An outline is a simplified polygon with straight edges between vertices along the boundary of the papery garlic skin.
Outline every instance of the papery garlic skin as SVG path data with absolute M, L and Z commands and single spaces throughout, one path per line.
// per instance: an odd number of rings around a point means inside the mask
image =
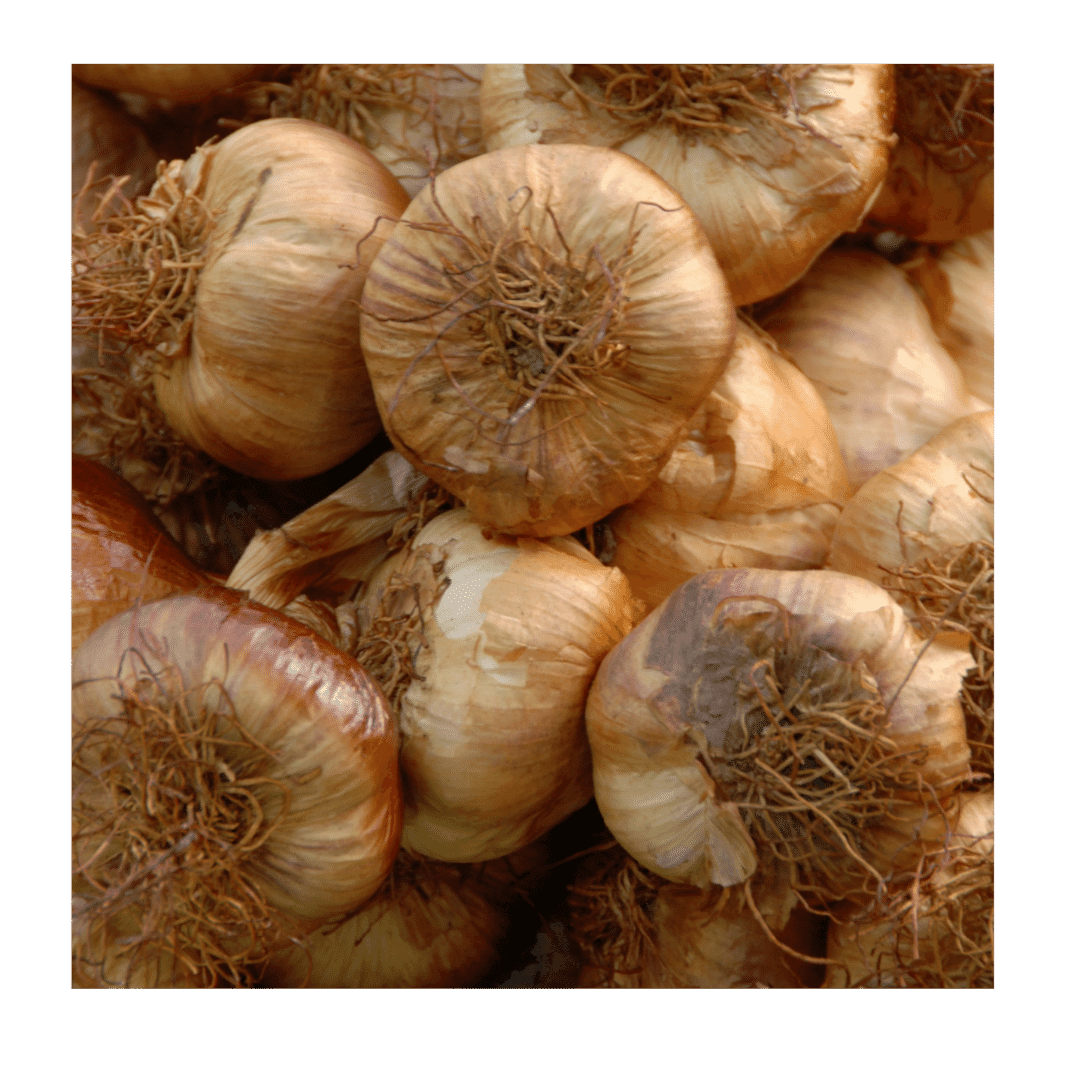
M 456 496 L 488 527 L 514 535 L 545 537 L 575 532 L 633 499 L 646 487 L 684 431 L 685 423 L 726 366 L 736 322 L 723 278 L 699 223 L 671 188 L 652 172 L 623 153 L 578 145 L 536 145 L 495 151 L 453 166 L 417 196 L 370 268 L 363 297 L 362 344 L 383 424 L 398 452 Z M 503 279 L 533 286 L 545 302 L 540 327 L 566 340 L 505 339 L 499 322 L 478 317 L 496 309 L 514 331 L 529 330 L 527 306 L 497 299 L 490 263 L 505 262 Z M 552 302 L 571 289 L 595 294 Z M 499 245 L 499 256 L 481 252 L 481 244 Z
M 834 249 L 820 257 L 804 278 L 763 315 L 760 324 L 778 341 L 788 357 L 813 382 L 828 409 L 854 491 L 875 474 L 912 453 L 945 425 L 964 415 L 987 409 L 987 405 L 968 392 L 961 371 L 935 334 L 927 309 L 900 269 L 873 252 Z
M 276 754 L 278 779 L 289 782 L 291 804 L 283 818 L 276 788 L 260 799 L 265 818 L 280 818 L 267 844 L 241 859 L 243 872 L 260 886 L 268 901 L 293 918 L 319 921 L 364 903 L 385 880 L 399 845 L 401 810 L 397 759 L 398 739 L 389 709 L 376 685 L 357 664 L 303 626 L 228 590 L 216 589 L 144 604 L 101 625 L 80 647 L 72 663 L 74 729 L 92 720 L 122 716 L 121 689 L 153 674 L 161 698 L 180 698 L 180 692 L 199 692 L 204 707 L 231 708 L 258 743 Z
M 921 772 L 927 785 L 956 787 L 970 760 L 959 696 L 962 677 L 973 661 L 968 653 L 934 645 L 924 648 L 899 607 L 885 591 L 859 578 L 822 571 L 791 572 L 751 569 L 712 570 L 686 582 L 641 622 L 604 660 L 589 695 L 586 718 L 592 752 L 595 798 L 611 833 L 640 864 L 671 881 L 705 888 L 743 883 L 757 868 L 757 853 L 740 815 L 700 759 L 701 744 L 718 747 L 732 718 L 731 693 L 745 670 L 744 662 L 736 662 L 735 674 L 702 687 L 712 654 L 723 654 L 708 637 L 715 608 L 730 596 L 757 598 L 729 605 L 730 616 L 766 610 L 765 596 L 788 611 L 788 625 L 812 646 L 824 648 L 843 662 L 864 662 L 890 710 L 885 732 L 904 750 L 927 750 Z
M 604 655 L 631 629 L 637 609 L 621 571 L 604 566 L 570 537 L 541 540 L 482 535 L 482 526 L 462 508 L 435 517 L 411 542 L 408 555 L 391 558 L 371 580 L 360 601 L 360 617 L 371 616 L 390 574 L 416 571 L 409 567 L 421 551 L 441 551 L 444 559 L 438 589 L 423 587 L 419 596 L 425 646 L 416 652 L 415 675 L 399 704 L 405 803 L 403 845 L 416 853 L 445 861 L 472 862 L 508 855 L 539 836 L 592 798 L 590 755 L 584 729 L 584 705 L 592 679 Z
M 709 569 L 743 566 L 794 570 L 819 567 L 825 560 L 837 517 L 850 492 L 841 452 L 825 404 L 804 374 L 767 344 L 767 338 L 742 320 L 738 324 L 736 345 L 727 369 L 689 424 L 687 435 L 647 490 L 633 503 L 612 514 L 609 521 L 617 546 L 611 561 L 627 575 L 634 594 L 653 607 L 688 578 Z
M 175 173 L 186 192 L 198 195 L 214 215 L 206 263 L 197 282 L 191 336 L 154 378 L 155 396 L 170 425 L 185 439 L 228 467 L 253 477 L 288 481 L 326 471 L 372 440 L 381 428 L 358 342 L 359 300 L 368 264 L 409 200 L 394 178 L 367 151 L 339 133 L 300 119 L 269 119 L 241 129 L 218 145 L 202 148 Z
M 725 120 L 745 131 L 725 134 L 716 129 L 687 127 L 681 134 L 666 121 L 634 135 L 594 106 L 582 102 L 559 75 L 574 75 L 574 64 L 488 64 L 482 80 L 481 104 L 485 141 L 490 150 L 521 144 L 579 143 L 604 145 L 619 149 L 649 166 L 679 192 L 701 221 L 725 273 L 736 306 L 745 306 L 773 295 L 795 282 L 809 265 L 840 233 L 857 227 L 884 179 L 894 138 L 890 130 L 894 109 L 893 72 L 887 65 L 833 65 L 808 67 L 794 86 L 778 85 L 781 96 L 802 101 L 788 109 L 789 140 L 777 137 L 771 122 L 753 108 L 729 113 Z
M 875 475 L 846 504 L 835 529 L 827 563 L 830 569 L 857 575 L 881 586 L 892 579 L 889 574 L 963 544 L 980 541 L 994 541 L 994 419 L 993 410 L 958 418 L 908 457 Z

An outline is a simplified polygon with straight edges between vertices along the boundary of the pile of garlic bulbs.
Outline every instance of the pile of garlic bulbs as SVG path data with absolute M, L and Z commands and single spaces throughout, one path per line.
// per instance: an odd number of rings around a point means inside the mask
M 716 987 L 993 986 L 993 68 L 856 65 L 149 65 L 75 66 L 72 193 L 73 470 L 72 981 L 76 987 Z M 945 145 L 937 108 L 949 101 L 961 141 Z

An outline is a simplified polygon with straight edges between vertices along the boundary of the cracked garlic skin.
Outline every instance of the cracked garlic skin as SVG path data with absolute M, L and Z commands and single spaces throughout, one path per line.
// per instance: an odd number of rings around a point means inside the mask
M 411 680 L 398 702 L 405 804 L 403 843 L 410 851 L 443 861 L 474 862 L 508 855 L 536 838 L 592 799 L 591 765 L 584 725 L 584 707 L 589 688 L 602 657 L 631 629 L 638 608 L 620 571 L 603 565 L 569 536 L 540 540 L 495 534 L 488 538 L 466 509 L 454 509 L 430 521 L 402 554 L 389 559 L 371 579 L 358 604 L 364 628 L 383 602 L 397 615 L 404 611 L 418 620 Z M 392 577 L 403 582 L 411 597 L 407 602 L 382 599 Z
M 757 851 L 738 810 L 708 770 L 702 752 L 719 750 L 736 711 L 738 683 L 755 660 L 750 649 L 721 631 L 714 612 L 734 596 L 729 612 L 737 616 L 767 610 L 767 600 L 784 608 L 791 628 L 802 640 L 846 663 L 864 662 L 889 710 L 886 732 L 902 751 L 925 751 L 922 772 L 927 785 L 954 787 L 967 770 L 970 754 L 958 695 L 962 677 L 973 661 L 968 653 L 932 645 L 917 659 L 922 644 L 889 593 L 859 578 L 825 571 L 792 572 L 754 569 L 711 570 L 684 583 L 606 656 L 589 695 L 586 719 L 592 753 L 595 796 L 609 830 L 639 863 L 667 879 L 700 887 L 737 885 L 752 875 L 758 864 Z

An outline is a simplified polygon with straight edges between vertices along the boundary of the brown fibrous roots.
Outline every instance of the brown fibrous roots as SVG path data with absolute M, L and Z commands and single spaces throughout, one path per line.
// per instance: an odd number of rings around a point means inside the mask
M 279 773 L 275 755 L 249 734 L 219 681 L 186 691 L 176 672 L 153 673 L 145 665 L 135 680 L 115 679 L 122 712 L 77 725 L 73 742 L 74 977 L 95 986 L 248 986 L 254 981 L 254 966 L 292 937 L 290 922 L 270 904 L 245 867 L 286 817 L 293 782 Z

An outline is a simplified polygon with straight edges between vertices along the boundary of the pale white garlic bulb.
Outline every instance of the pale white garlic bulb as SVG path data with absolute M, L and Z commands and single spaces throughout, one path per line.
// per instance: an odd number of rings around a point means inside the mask
M 353 652 L 395 696 L 399 720 L 405 803 L 403 846 L 436 859 L 465 862 L 487 860 L 511 853 L 545 832 L 592 798 L 591 764 L 584 724 L 584 705 L 601 658 L 632 628 L 638 608 L 620 571 L 603 565 L 573 538 L 527 539 L 489 533 L 462 508 L 439 515 L 373 575 L 359 600 L 360 634 Z M 378 654 L 379 669 L 369 665 Z

